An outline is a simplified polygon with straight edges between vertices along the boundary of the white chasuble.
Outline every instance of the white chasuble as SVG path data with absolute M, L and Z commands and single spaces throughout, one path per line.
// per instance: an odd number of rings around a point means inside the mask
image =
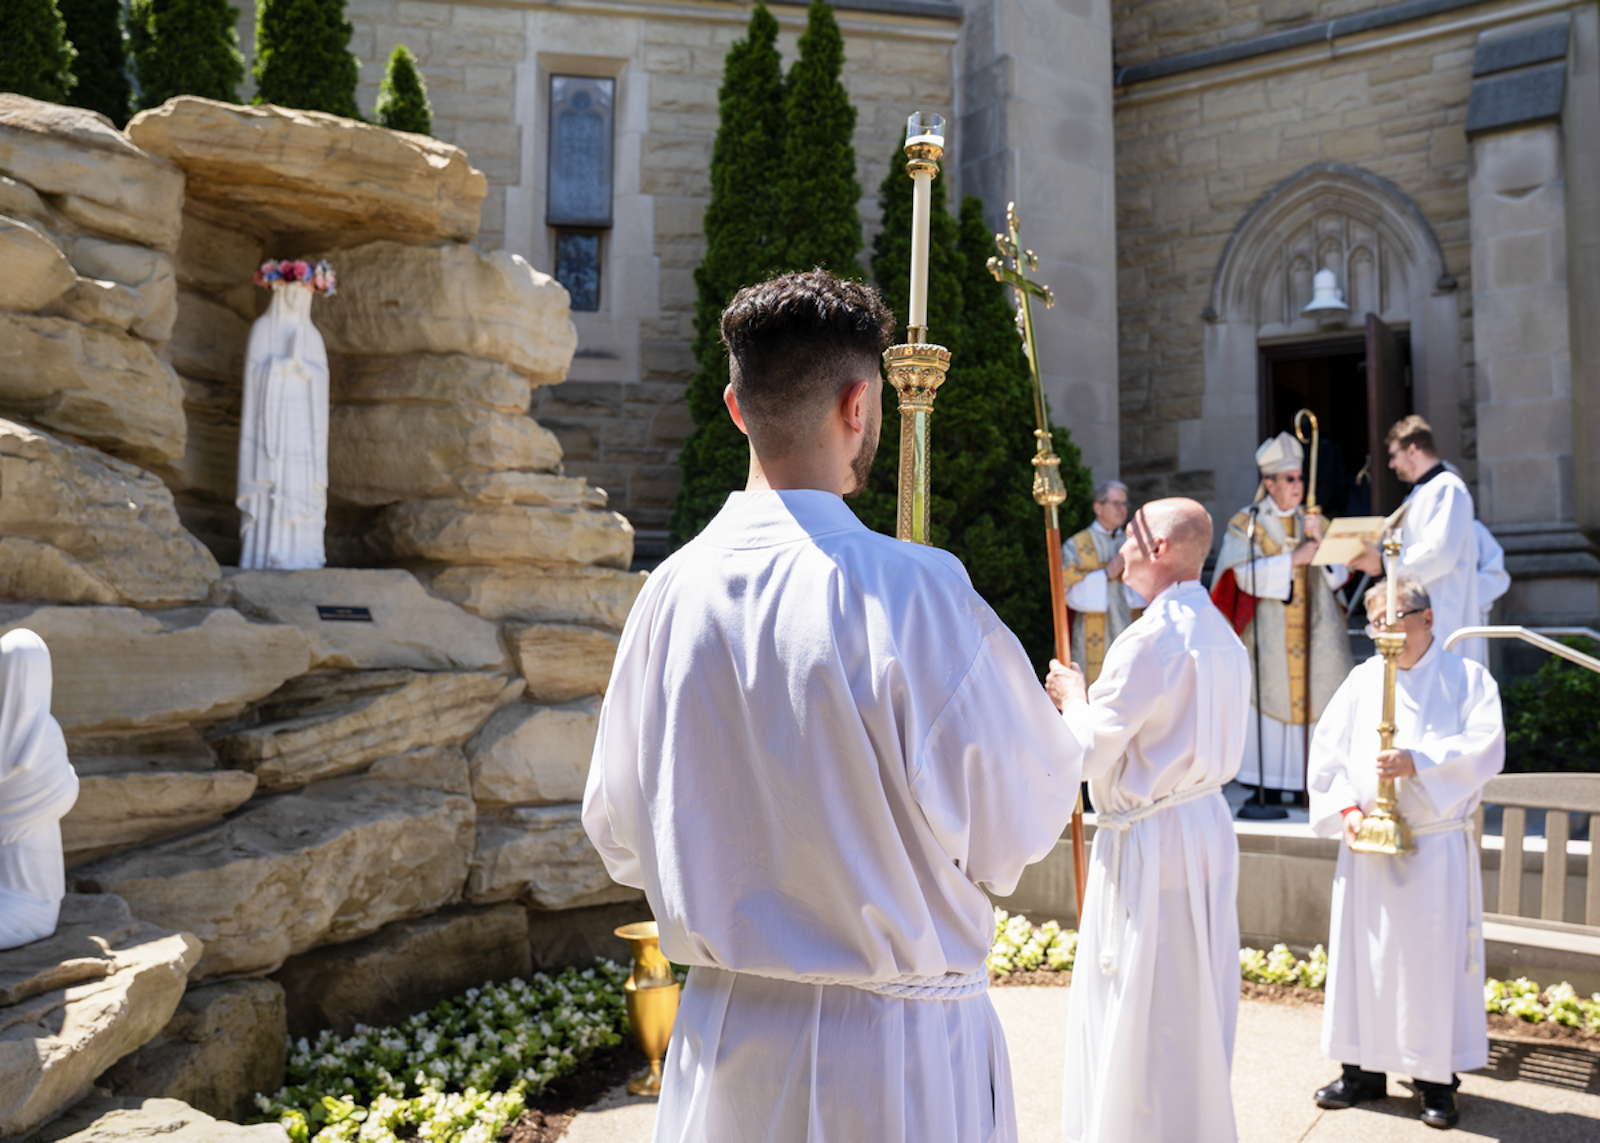
M 1487 780 L 1503 768 L 1505 739 L 1498 688 L 1487 669 L 1444 651 L 1436 623 L 1432 645 L 1415 667 L 1397 672 L 1394 746 L 1413 752 L 1417 775 L 1397 781 L 1398 809 L 1414 833 L 1418 851 L 1408 855 L 1357 854 L 1341 843 L 1334 881 L 1322 1047 L 1332 1061 L 1447 1084 L 1454 1073 L 1486 1066 L 1488 1046 L 1483 991 L 1485 978 L 1479 845 L 1469 826 Z M 1376 803 L 1383 669 L 1380 655 L 1358 665 L 1333 699 L 1313 739 L 1311 824 L 1319 836 L 1341 836 L 1343 811 L 1354 805 L 1369 813 Z
M 1160 1140 L 1226 1143 L 1237 1138 L 1229 1083 L 1239 995 L 1238 850 L 1229 807 L 1219 790 L 1239 769 L 1249 707 L 1250 659 L 1198 579 L 1164 589 L 1110 649 L 1087 705 L 1071 706 L 1063 717 L 1085 749 L 1084 770 L 1098 814 L 1067 1021 L 1064 1132 L 1067 1143 Z
M 1292 567 L 1294 550 L 1305 537 L 1303 507 L 1284 512 L 1268 498 L 1256 506 L 1253 534 L 1249 508 L 1232 517 L 1219 552 L 1212 581 L 1212 598 L 1229 618 L 1252 659 L 1253 677 L 1250 698 L 1254 705 L 1259 685 L 1260 709 L 1251 713 L 1239 781 L 1272 789 L 1297 791 L 1304 790 L 1307 752 L 1307 720 L 1312 726 L 1352 667 L 1345 613 L 1333 593 L 1350 578 L 1345 565 Z
M 1398 573 L 1418 579 L 1429 593 L 1434 617 L 1433 634 L 1441 642 L 1461 627 L 1478 625 L 1482 619 L 1478 597 L 1478 545 L 1472 496 L 1460 477 L 1439 466 L 1412 489 L 1405 502 L 1405 512 L 1399 524 L 1402 545 Z M 1455 646 L 1454 653 L 1482 664 L 1487 664 L 1486 640 L 1473 638 Z
M 691 968 L 668 1053 L 655 1137 L 665 1143 L 791 1143 L 850 1140 L 890 1143 L 963 1143 L 1017 1138 L 1006 1044 L 984 989 L 994 910 L 983 889 L 1011 893 L 1026 865 L 1048 855 L 1067 825 L 1078 788 L 1081 752 L 1056 713 L 1018 641 L 977 594 L 952 555 L 869 532 L 838 497 L 821 491 L 736 492 L 706 530 L 652 573 L 627 621 L 604 702 L 584 802 L 584 825 L 616 882 L 644 888 L 668 957 Z
M 254 323 L 248 343 L 240 439 L 237 502 L 242 514 L 240 568 L 319 569 L 326 564 L 324 539 L 328 481 L 329 369 L 323 340 L 310 319 L 312 289 L 300 283 L 276 283 L 267 311 Z

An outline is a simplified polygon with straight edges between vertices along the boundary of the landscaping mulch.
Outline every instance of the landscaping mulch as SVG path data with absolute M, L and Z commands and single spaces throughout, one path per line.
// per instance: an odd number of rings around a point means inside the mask
M 1504 1013 L 1492 1013 L 1487 1016 L 1490 1039 L 1546 1044 L 1554 1044 L 1600 1051 L 1600 1034 L 1584 1029 L 1575 1028 L 1548 1021 L 1534 1024 Z
M 1024 986 L 1067 986 L 1071 984 L 1072 973 L 1068 971 L 1035 970 L 1014 972 L 1004 975 L 991 972 L 989 978 L 991 987 Z
M 541 1094 L 528 1098 L 528 1109 L 501 1134 L 502 1143 L 556 1143 L 564 1134 L 568 1125 L 578 1112 L 597 1101 L 613 1088 L 645 1070 L 649 1061 L 631 1038 L 618 1047 L 595 1053 L 579 1070 L 552 1083 Z

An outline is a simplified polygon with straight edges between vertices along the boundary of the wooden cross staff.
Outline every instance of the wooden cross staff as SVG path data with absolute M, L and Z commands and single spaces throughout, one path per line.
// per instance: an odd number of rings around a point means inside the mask
M 1020 223 L 1014 202 L 1007 207 L 1008 235 L 995 234 L 995 242 L 1001 256 L 989 258 L 986 265 L 993 278 L 1016 291 L 1019 321 L 1030 368 L 1034 401 L 1036 450 L 1031 462 L 1034 468 L 1033 497 L 1044 510 L 1047 557 L 1057 660 L 1070 662 L 1070 637 L 1065 604 L 1062 548 L 1058 508 L 1067 495 L 1059 470 L 1060 459 L 1054 452 L 1038 363 L 1037 346 L 1031 312 L 1031 299 L 1037 297 L 1048 310 L 1055 302 L 1051 287 L 1029 280 L 1024 270 L 1038 271 L 1038 259 L 1034 252 L 1019 245 Z M 1080 930 L 1083 922 L 1087 867 L 1081 787 L 1071 820 L 1077 910 Z

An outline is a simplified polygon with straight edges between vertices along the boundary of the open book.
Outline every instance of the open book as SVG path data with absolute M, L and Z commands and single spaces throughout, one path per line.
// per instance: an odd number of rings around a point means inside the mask
M 1318 566 L 1348 563 L 1367 549 L 1366 544 L 1378 545 L 1386 524 L 1386 517 L 1344 517 L 1331 521 L 1324 530 L 1324 537 L 1311 563 Z

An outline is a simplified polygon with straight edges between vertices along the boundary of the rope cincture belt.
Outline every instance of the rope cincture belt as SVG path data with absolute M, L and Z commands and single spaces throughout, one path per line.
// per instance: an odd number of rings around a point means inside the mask
M 903 976 L 891 981 L 859 981 L 809 975 L 796 977 L 797 983 L 830 986 L 846 986 L 888 997 L 911 1000 L 956 1000 L 981 994 L 987 990 L 989 983 L 988 970 L 986 966 L 968 974 L 947 973 L 935 976 Z
M 1096 830 L 1112 830 L 1113 838 L 1106 887 L 1099 957 L 1100 970 L 1104 975 L 1115 976 L 1119 970 L 1121 897 L 1119 887 L 1121 872 L 1123 839 L 1134 824 L 1160 812 L 1223 792 L 1221 783 L 1213 783 L 1179 792 L 1144 806 L 1121 813 L 1101 812 L 1096 819 Z
M 1469 907 L 1467 933 L 1467 956 L 1465 973 L 1476 974 L 1480 969 L 1475 956 L 1483 925 L 1483 907 L 1481 895 L 1481 864 L 1475 869 L 1474 864 L 1480 861 L 1473 818 L 1469 817 L 1464 819 L 1448 819 L 1410 828 L 1413 838 L 1455 832 L 1463 836 L 1467 857 L 1467 872 L 1469 887 Z

